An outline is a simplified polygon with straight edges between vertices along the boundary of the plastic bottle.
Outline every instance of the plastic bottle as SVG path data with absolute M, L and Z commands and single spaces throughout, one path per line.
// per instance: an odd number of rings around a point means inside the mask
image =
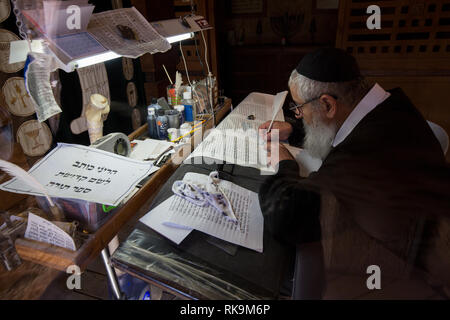
M 158 139 L 157 127 L 156 122 L 155 108 L 150 106 L 147 108 L 148 112 L 147 118 L 148 128 L 148 134 L 151 139 Z
M 175 110 L 179 111 L 180 115 L 179 113 L 180 119 L 180 127 L 185 121 L 184 106 L 182 105 L 177 105 L 173 107 L 175 108 Z
M 194 121 L 196 115 L 195 113 L 194 102 L 192 99 L 192 93 L 188 91 L 186 91 L 183 93 L 183 97 L 182 104 L 184 105 L 185 113 L 185 120 L 189 122 Z
M 156 119 L 158 138 L 160 140 L 167 140 L 168 136 L 168 134 L 167 130 L 169 127 L 169 123 L 168 118 L 165 114 L 165 110 L 160 109 L 158 110 L 157 111 L 157 115 L 158 115 Z
M 157 113 L 157 110 L 162 109 L 162 108 L 158 103 L 156 98 L 152 98 L 151 104 L 147 107 L 149 108 L 151 107 L 155 109 L 155 113 Z

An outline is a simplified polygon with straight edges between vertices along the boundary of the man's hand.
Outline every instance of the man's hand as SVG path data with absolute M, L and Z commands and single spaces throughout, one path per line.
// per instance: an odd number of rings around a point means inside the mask
M 268 162 L 270 164 L 274 167 L 280 162 L 284 160 L 295 160 L 294 158 L 288 150 L 284 145 L 276 142 L 267 142 L 266 148 L 267 152 Z M 278 157 L 276 157 L 276 150 L 278 150 Z
M 275 129 L 279 130 L 279 139 L 282 141 L 287 140 L 293 131 L 292 125 L 287 122 L 275 121 L 274 120 L 271 130 Z M 259 130 L 268 130 L 268 129 L 270 125 L 270 121 L 268 121 L 260 125 Z M 271 133 L 266 133 L 268 134 L 263 137 L 268 139 L 267 140 L 267 141 L 271 141 Z

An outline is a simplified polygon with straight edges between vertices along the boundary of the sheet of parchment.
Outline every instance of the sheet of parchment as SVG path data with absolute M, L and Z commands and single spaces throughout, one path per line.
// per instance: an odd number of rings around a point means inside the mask
M 167 209 L 165 225 L 185 227 L 195 229 L 229 242 L 246 247 L 259 252 L 263 252 L 263 225 L 264 219 L 259 205 L 258 194 L 227 181 L 221 179 L 220 186 L 229 199 L 233 208 L 238 223 L 232 222 L 211 206 L 205 207 L 200 207 L 187 200 L 175 195 L 171 197 L 170 207 Z M 182 180 L 192 183 L 199 184 L 204 184 L 208 183 L 208 176 L 201 174 L 188 172 Z

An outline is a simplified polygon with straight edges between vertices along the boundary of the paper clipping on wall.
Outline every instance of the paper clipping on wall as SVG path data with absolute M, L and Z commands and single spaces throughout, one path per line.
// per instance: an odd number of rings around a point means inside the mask
M 28 171 L 33 176 L 44 186 L 51 197 L 78 199 L 107 205 L 116 206 L 132 192 L 138 183 L 152 172 L 152 163 L 135 160 L 112 153 L 80 145 L 65 144 L 61 143 Z M 0 185 L 1 190 L 17 193 L 43 196 L 42 194 L 14 178 Z

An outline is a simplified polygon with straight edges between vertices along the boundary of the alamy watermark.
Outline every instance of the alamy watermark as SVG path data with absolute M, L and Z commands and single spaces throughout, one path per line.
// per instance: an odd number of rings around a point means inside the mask
M 366 273 L 371 275 L 367 278 L 366 283 L 366 285 L 369 290 L 373 290 L 375 289 L 380 290 L 381 288 L 381 270 L 379 266 L 377 265 L 371 265 L 367 267 Z
M 367 18 L 366 25 L 369 30 L 380 29 L 381 29 L 381 10 L 379 6 L 377 5 L 371 5 L 367 8 L 366 13 L 372 15 Z
M 66 273 L 70 274 L 66 281 L 66 285 L 69 290 L 77 289 L 80 290 L 81 288 L 81 271 L 79 266 L 75 265 L 71 265 L 66 269 Z
M 66 12 L 69 16 L 66 21 L 66 25 L 69 30 L 80 29 L 81 29 L 81 10 L 79 6 L 75 5 L 71 5 L 67 7 Z

